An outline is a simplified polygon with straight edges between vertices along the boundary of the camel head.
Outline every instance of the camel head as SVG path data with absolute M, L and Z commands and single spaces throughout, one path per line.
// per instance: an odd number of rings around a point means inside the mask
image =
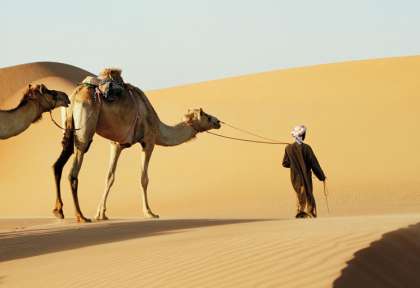
M 221 126 L 220 120 L 213 116 L 206 113 L 200 108 L 201 109 L 189 109 L 187 113 L 184 117 L 184 121 L 189 125 L 199 132 L 202 132 L 207 131 L 213 129 L 219 129 Z
M 25 95 L 25 100 L 31 100 L 38 101 L 40 105 L 44 111 L 48 111 L 58 107 L 67 107 L 70 103 L 69 98 L 66 93 L 60 91 L 48 89 L 44 84 L 40 84 L 34 85 L 29 84 L 29 86 Z

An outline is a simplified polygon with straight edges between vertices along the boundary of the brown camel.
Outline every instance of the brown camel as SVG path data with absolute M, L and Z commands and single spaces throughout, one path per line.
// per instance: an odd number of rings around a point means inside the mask
M 160 121 L 159 117 L 146 96 L 140 89 L 124 82 L 121 76 L 121 71 L 116 69 L 106 69 L 100 73 L 98 80 L 107 81 L 111 80 L 124 88 L 121 93 L 114 101 L 110 102 L 98 93 L 98 86 L 82 84 L 77 87 L 71 98 L 71 105 L 67 112 L 66 130 L 63 141 L 63 149 L 60 156 L 53 166 L 55 176 L 57 197 L 54 211 L 54 215 L 59 218 L 64 218 L 60 187 L 62 169 L 76 148 L 75 156 L 69 179 L 78 222 L 89 222 L 90 220 L 84 217 L 81 211 L 78 199 L 78 175 L 81 168 L 84 155 L 87 151 L 92 141 L 92 137 L 96 133 L 111 141 L 110 164 L 104 193 L 97 210 L 96 219 L 101 220 L 109 219 L 105 215 L 107 197 L 114 182 L 115 172 L 118 159 L 122 150 L 136 143 L 141 144 L 144 153 L 141 180 L 143 191 L 142 195 L 143 211 L 146 217 L 159 218 L 152 212 L 148 203 L 147 190 L 149 180 L 148 173 L 149 162 L 155 145 L 168 146 L 175 146 L 189 141 L 199 133 L 212 129 L 220 129 L 220 121 L 216 118 L 205 113 L 200 109 L 189 110 L 182 122 L 174 126 L 167 125 Z
M 62 106 L 67 107 L 70 103 L 69 99 L 66 93 L 54 90 L 49 90 L 45 85 L 41 84 L 36 86 L 29 85 L 20 103 L 16 108 L 9 110 L 0 110 L 0 139 L 6 139 L 18 135 L 24 131 L 33 123 L 41 119 L 42 113 L 50 111 L 55 108 Z

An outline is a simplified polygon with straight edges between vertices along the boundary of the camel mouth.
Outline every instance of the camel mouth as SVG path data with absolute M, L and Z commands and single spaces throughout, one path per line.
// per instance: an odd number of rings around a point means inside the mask
M 69 98 L 67 94 L 63 92 L 54 90 L 51 90 L 49 91 L 53 101 L 55 102 L 54 106 L 57 108 L 58 107 L 69 107 L 70 103 L 71 103 Z
M 68 96 L 66 94 L 65 96 L 62 101 L 63 101 L 63 106 L 65 107 L 69 107 L 70 103 L 70 100 Z
M 69 107 L 70 103 L 70 101 L 69 100 L 65 98 L 66 99 L 62 99 L 57 102 L 55 106 L 58 107 L 67 107 L 65 108 Z

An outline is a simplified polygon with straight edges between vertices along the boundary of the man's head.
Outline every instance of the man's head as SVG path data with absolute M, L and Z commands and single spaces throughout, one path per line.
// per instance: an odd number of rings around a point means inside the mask
M 306 134 L 307 128 L 303 125 L 297 125 L 292 129 L 291 134 L 295 139 L 297 143 L 302 144 L 306 136 Z

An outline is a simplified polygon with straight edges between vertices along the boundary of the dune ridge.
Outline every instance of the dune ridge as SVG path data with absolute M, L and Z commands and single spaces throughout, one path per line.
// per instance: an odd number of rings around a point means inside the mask
M 35 84 L 40 83 L 47 85 L 60 87 L 54 90 L 60 90 L 69 94 L 74 88 L 76 84 L 80 82 L 83 78 L 92 74 L 92 73 L 72 65 L 55 62 L 34 62 L 36 63 L 31 63 L 2 68 L 0 68 L 0 87 L 2 88 L 0 91 L 0 108 L 5 109 L 9 107 L 13 108 L 20 100 L 22 96 L 22 93 L 29 83 Z

